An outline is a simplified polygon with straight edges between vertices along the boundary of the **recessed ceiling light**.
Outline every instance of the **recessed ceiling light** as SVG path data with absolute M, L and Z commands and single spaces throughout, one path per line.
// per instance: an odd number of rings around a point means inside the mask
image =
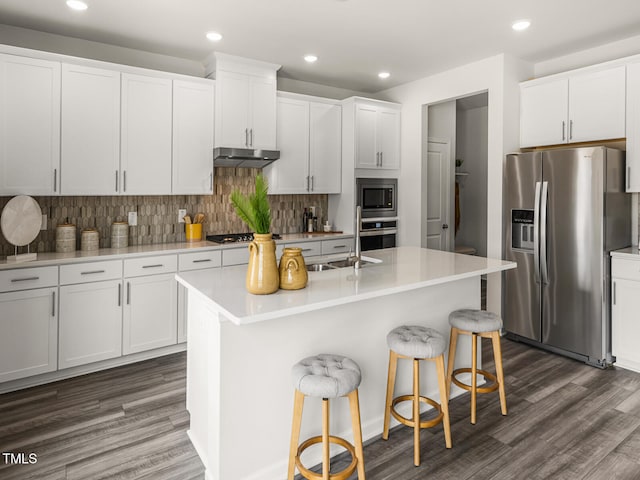
M 386 79 L 390 77 L 390 73 L 388 72 L 381 72 L 377 75 L 382 79 Z
M 315 55 L 311 54 L 308 54 L 304 56 L 304 60 L 309 63 L 313 63 L 317 61 L 318 59 L 319 58 Z
M 85 2 L 78 0 L 67 0 L 66 5 L 70 8 L 74 10 L 81 11 L 85 10 L 89 7 L 88 6 Z
M 525 30 L 529 27 L 531 23 L 529 20 L 523 19 L 524 20 L 519 20 L 513 23 L 512 25 L 512 29 L 516 31 L 521 31 Z
M 217 32 L 211 31 L 206 34 L 207 39 L 213 42 L 215 42 L 219 41 L 223 38 L 221 34 Z

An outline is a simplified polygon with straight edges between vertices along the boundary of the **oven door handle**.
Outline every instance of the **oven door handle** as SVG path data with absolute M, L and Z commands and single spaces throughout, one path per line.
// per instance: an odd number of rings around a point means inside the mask
M 393 228 L 391 229 L 374 229 L 362 231 L 360 233 L 360 237 L 376 236 L 385 235 L 397 234 L 397 229 Z

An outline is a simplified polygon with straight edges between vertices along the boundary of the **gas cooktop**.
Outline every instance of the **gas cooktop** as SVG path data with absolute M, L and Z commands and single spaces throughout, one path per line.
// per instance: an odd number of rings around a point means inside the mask
M 222 244 L 234 243 L 245 242 L 249 242 L 253 240 L 253 233 L 232 233 L 230 234 L 225 234 L 207 235 L 206 240 L 217 243 Z M 282 237 L 278 234 L 273 233 L 272 237 L 275 241 Z

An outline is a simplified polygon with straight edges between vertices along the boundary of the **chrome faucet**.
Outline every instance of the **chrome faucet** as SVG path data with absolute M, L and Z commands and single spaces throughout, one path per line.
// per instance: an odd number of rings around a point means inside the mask
M 362 215 L 361 206 L 358 205 L 356 208 L 356 217 L 355 240 L 355 256 L 354 269 L 359 270 L 361 267 L 361 247 L 360 232 L 362 225 Z

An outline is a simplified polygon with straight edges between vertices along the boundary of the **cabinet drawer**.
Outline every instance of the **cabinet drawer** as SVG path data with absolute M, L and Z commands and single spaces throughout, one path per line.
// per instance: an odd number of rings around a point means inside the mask
M 178 266 L 180 271 L 185 271 L 209 268 L 218 267 L 221 265 L 221 251 L 208 251 L 192 253 L 178 254 Z
M 313 256 L 318 256 L 322 254 L 321 241 L 311 241 L 309 242 L 291 243 L 287 243 L 284 247 L 297 247 L 302 249 L 302 254 L 305 258 Z
M 241 248 L 227 249 L 222 251 L 222 265 L 225 266 L 235 265 L 248 264 L 249 260 L 249 249 L 246 245 Z
M 5 292 L 23 290 L 46 287 L 57 286 L 58 282 L 58 266 L 51 266 L 49 267 L 40 267 L 9 270 L 0 272 L 0 292 Z
M 67 265 L 60 266 L 60 284 L 63 285 L 75 284 L 98 281 L 120 279 L 122 276 L 122 260 L 112 260 L 110 261 L 95 262 Z
M 164 255 L 158 256 L 129 259 L 124 260 L 124 277 L 131 277 L 151 275 L 169 273 L 173 273 L 177 271 L 177 255 Z
M 613 278 L 621 278 L 640 281 L 640 260 L 626 259 L 616 258 L 612 258 L 612 271 L 611 273 Z
M 322 255 L 326 255 L 338 253 L 348 253 L 353 247 L 353 238 L 340 238 L 342 239 L 324 240 L 321 243 L 321 247 Z

